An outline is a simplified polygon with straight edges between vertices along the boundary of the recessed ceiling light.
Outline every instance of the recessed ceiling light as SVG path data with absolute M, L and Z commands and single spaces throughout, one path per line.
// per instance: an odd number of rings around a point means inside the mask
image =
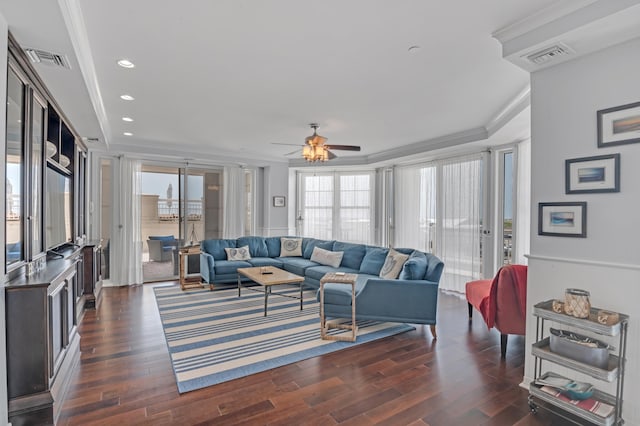
M 131 136 L 134 134 L 130 132 L 124 132 L 123 134 L 126 136 Z
M 131 101 L 135 99 L 134 97 L 128 94 L 124 94 L 120 96 L 120 98 L 127 101 Z
M 126 59 L 122 59 L 117 61 L 118 65 L 125 68 L 134 68 L 135 66 L 132 62 Z
M 126 122 L 133 122 L 134 120 L 132 118 L 128 117 L 122 117 L 122 120 Z
M 417 45 L 413 45 L 408 48 L 408 52 L 415 53 L 420 50 L 421 47 Z

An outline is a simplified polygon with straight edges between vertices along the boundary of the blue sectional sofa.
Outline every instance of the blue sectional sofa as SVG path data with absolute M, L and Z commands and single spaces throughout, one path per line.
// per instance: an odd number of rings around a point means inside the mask
M 302 257 L 281 257 L 281 237 L 258 237 L 253 236 L 234 239 L 216 239 L 201 241 L 200 272 L 205 283 L 236 283 L 238 278 L 237 268 L 257 266 L 275 266 L 304 277 L 304 286 L 319 288 L 319 281 L 326 273 L 339 271 L 358 274 L 356 286 L 356 311 L 358 319 L 429 324 L 435 337 L 438 286 L 444 265 L 436 256 L 411 249 L 394 249 L 410 256 L 404 265 L 397 279 L 384 279 L 378 276 L 390 249 L 366 245 L 306 238 L 302 239 Z M 330 317 L 351 317 L 351 289 L 349 285 L 325 284 L 325 314 Z M 340 266 L 336 268 L 310 261 L 315 246 L 326 250 L 344 252 Z M 238 248 L 248 245 L 251 258 L 243 261 L 228 261 L 225 248 Z

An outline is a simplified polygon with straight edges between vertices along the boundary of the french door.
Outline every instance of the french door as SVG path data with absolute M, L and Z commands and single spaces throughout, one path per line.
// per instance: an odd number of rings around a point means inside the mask
M 144 165 L 142 169 L 141 184 L 141 240 L 143 244 L 143 278 L 145 282 L 175 279 L 179 272 L 178 249 L 184 246 L 198 244 L 202 239 L 221 238 L 223 209 L 222 190 L 223 171 L 184 167 L 174 167 L 150 165 Z M 198 267 L 195 261 L 189 264 L 189 272 Z

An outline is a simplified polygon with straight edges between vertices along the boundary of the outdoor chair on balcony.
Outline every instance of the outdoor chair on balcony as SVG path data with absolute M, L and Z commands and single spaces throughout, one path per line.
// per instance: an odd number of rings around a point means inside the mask
M 177 250 L 178 242 L 173 235 L 168 236 L 149 236 L 147 242 L 149 250 L 149 261 L 162 262 L 172 261 L 174 257 L 174 252 Z

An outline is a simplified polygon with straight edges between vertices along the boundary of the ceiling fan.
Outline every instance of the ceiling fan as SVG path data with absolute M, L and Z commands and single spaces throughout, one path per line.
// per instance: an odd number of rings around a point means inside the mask
M 305 144 L 300 146 L 303 146 L 302 155 L 308 162 L 323 162 L 336 158 L 338 157 L 329 150 L 361 151 L 360 146 L 348 145 L 340 145 L 326 144 L 327 138 L 317 134 L 317 129 L 320 126 L 316 123 L 310 123 L 310 126 L 313 130 L 313 134 L 305 138 Z M 296 145 L 292 144 L 275 143 L 273 144 L 286 145 Z M 297 150 L 289 154 L 292 154 L 299 151 Z

